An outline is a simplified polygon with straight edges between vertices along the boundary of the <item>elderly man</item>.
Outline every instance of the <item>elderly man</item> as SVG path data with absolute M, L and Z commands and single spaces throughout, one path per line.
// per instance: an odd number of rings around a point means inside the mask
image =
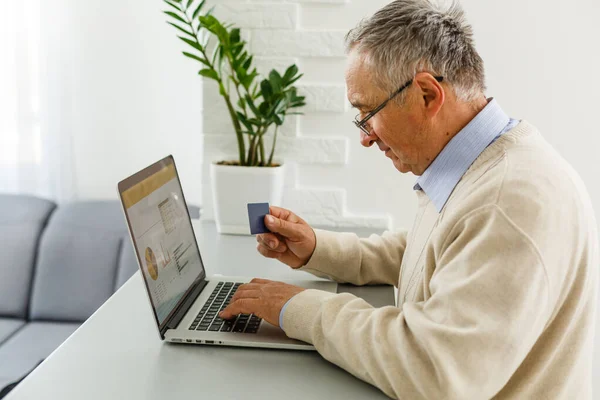
M 281 326 L 288 336 L 312 343 L 325 358 L 380 389 L 390 397 L 409 399 L 590 399 L 593 333 L 597 282 L 598 252 L 596 222 L 589 197 L 580 178 L 529 122 L 509 119 L 495 99 L 486 99 L 483 62 L 474 47 L 471 29 L 457 3 L 446 9 L 425 0 L 395 0 L 347 34 L 349 61 L 346 74 L 349 101 L 360 111 L 354 123 L 360 128 L 361 143 L 368 148 L 375 143 L 401 173 L 411 172 L 419 177 L 414 187 L 420 205 L 410 232 L 390 232 L 360 240 L 356 235 L 315 230 L 290 211 L 274 207 L 264 221 L 273 233 L 258 236 L 258 252 L 302 271 L 357 285 L 390 284 L 398 286 L 397 307 L 376 308 L 349 294 L 332 294 L 259 279 L 241 287 L 222 316 L 228 318 L 239 313 L 256 313 L 272 324 Z

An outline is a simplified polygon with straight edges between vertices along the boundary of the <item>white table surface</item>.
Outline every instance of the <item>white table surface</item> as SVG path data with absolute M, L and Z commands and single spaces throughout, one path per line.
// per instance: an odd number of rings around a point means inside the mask
M 97 399 L 274 399 L 290 400 L 295 399 L 369 399 L 388 398 L 379 391 L 325 360 L 316 352 L 238 348 L 163 343 L 159 338 L 140 274 L 136 274 L 69 338 L 7 396 L 7 400 L 30 399 L 92 400 Z M 291 270 L 279 262 L 264 259 L 255 249 L 255 237 L 217 235 L 214 224 L 195 221 L 194 226 L 207 273 L 240 276 L 257 276 L 275 279 L 318 279 L 309 274 Z M 339 291 L 349 291 L 367 298 L 375 306 L 393 303 L 393 291 L 388 287 L 355 288 L 343 286 Z

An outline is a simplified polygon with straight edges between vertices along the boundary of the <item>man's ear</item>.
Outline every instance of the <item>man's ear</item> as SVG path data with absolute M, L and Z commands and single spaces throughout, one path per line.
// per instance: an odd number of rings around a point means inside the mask
M 437 115 L 445 101 L 445 92 L 443 86 L 430 73 L 422 72 L 416 75 L 414 81 L 420 91 L 421 101 L 426 113 L 431 117 Z

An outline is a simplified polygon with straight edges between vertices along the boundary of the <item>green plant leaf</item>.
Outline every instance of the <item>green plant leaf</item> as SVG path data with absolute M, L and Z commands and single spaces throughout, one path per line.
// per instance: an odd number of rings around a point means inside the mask
M 257 99 L 262 96 L 262 93 L 260 92 L 259 85 L 258 83 L 255 83 L 255 85 L 253 89 L 252 90 L 252 97 L 253 99 Z
M 225 27 L 212 15 L 207 15 L 198 17 L 202 26 L 218 37 L 220 43 L 225 46 L 229 47 L 229 34 Z
M 269 80 L 271 84 L 273 91 L 273 92 L 277 93 L 281 91 L 282 85 L 282 79 L 280 74 L 274 69 L 269 73 Z
M 211 56 L 212 64 L 215 65 L 217 61 L 218 55 L 219 57 L 219 53 L 221 46 L 218 44 L 216 44 Z
M 249 122 L 257 127 L 259 127 L 259 128 L 264 125 L 263 124 L 260 119 L 255 118 L 252 118 L 248 119 L 248 123 Z
M 290 86 L 301 78 L 304 74 L 301 74 L 297 76 L 288 82 L 286 86 Z
M 244 70 L 248 70 L 249 69 L 251 65 L 253 60 L 253 56 L 251 56 L 247 59 L 246 59 L 242 66 Z
M 256 76 L 250 75 L 246 75 L 242 78 L 240 78 L 240 82 L 246 90 L 246 91 L 250 92 L 249 88 L 253 81 L 255 77 Z
M 177 14 L 173 12 L 169 11 L 164 11 L 164 13 L 181 22 L 185 24 L 187 24 L 187 22 L 181 17 Z
M 189 8 L 193 2 L 195 0 L 188 0 L 187 4 L 186 5 L 186 10 L 189 9 Z
M 206 14 L 208 15 L 201 16 L 200 15 L 199 20 L 202 26 L 208 29 L 212 29 L 216 22 L 217 24 L 218 22 L 214 16 L 210 15 Z
M 185 56 L 196 60 L 199 61 L 205 65 L 210 68 L 211 67 L 210 63 L 206 60 L 193 54 L 187 52 L 183 52 L 183 53 Z
M 270 100 L 272 95 L 273 95 L 273 88 L 271 87 L 271 83 L 267 79 L 263 79 L 263 80 L 260 84 L 260 90 L 266 102 Z
M 219 76 L 215 70 L 213 69 L 206 68 L 199 71 L 199 75 L 218 81 L 219 80 Z
M 165 3 L 172 7 L 179 12 L 181 12 L 181 9 L 175 4 L 169 1 L 165 0 L 164 1 Z
M 243 73 L 244 75 L 246 74 L 246 70 L 244 68 L 240 68 L 246 59 L 247 59 L 248 55 L 247 51 L 244 50 L 241 54 L 237 55 L 238 54 L 234 54 L 235 58 L 232 64 L 234 68 L 238 74 Z M 242 47 L 243 49 L 243 44 Z
M 192 16 L 192 20 L 196 20 L 196 19 L 198 16 L 205 3 L 206 0 L 202 0 L 199 4 L 194 11 Z
M 270 107 L 268 102 L 266 101 L 265 101 L 261 103 L 258 108 L 261 115 L 267 116 L 269 113 L 269 109 Z
M 294 64 L 289 67 L 286 70 L 282 79 L 283 79 L 284 83 L 287 87 L 288 82 L 298 73 L 298 67 Z
M 195 38 L 194 34 L 179 26 L 171 22 L 166 21 L 168 22 L 167 23 L 184 33 L 193 38 Z
M 246 117 L 245 115 L 238 111 L 236 113 L 238 118 L 243 125 L 248 129 L 248 134 L 253 135 L 255 134 L 253 125 L 252 125 Z
M 242 51 L 244 46 L 244 43 L 242 42 L 237 42 L 239 43 L 231 44 L 230 51 L 234 59 L 237 59 Z
M 261 114 L 258 109 L 255 105 L 253 99 L 248 95 L 246 95 L 245 98 L 247 103 L 249 107 L 256 116 L 260 116 Z
M 177 37 L 192 47 L 202 52 L 204 51 L 203 47 L 201 46 L 196 42 L 186 38 L 179 36 Z
M 235 28 L 231 30 L 229 35 L 230 37 L 230 41 L 232 44 L 235 43 L 239 43 L 240 41 L 240 30 L 239 28 Z
M 270 99 L 273 93 L 273 89 L 269 80 L 265 79 L 264 79 L 260 84 L 262 95 L 263 97 L 266 101 Z

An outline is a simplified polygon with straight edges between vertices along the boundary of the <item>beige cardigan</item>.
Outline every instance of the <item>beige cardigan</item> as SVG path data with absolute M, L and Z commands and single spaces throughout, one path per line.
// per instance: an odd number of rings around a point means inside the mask
M 313 290 L 304 291 L 291 300 L 283 317 L 283 325 L 288 336 L 312 343 L 322 356 L 392 397 L 406 399 L 591 399 L 591 377 L 599 255 L 596 223 L 589 196 L 580 178 L 530 124 L 523 122 L 503 135 L 482 153 L 459 182 L 440 214 L 422 191 L 418 191 L 419 209 L 411 232 L 389 232 L 363 240 L 352 234 L 316 230 L 317 247 L 310 261 L 302 270 L 339 281 L 361 285 L 382 283 L 398 285 L 397 307 L 374 308 L 363 300 L 349 294 L 334 294 Z

